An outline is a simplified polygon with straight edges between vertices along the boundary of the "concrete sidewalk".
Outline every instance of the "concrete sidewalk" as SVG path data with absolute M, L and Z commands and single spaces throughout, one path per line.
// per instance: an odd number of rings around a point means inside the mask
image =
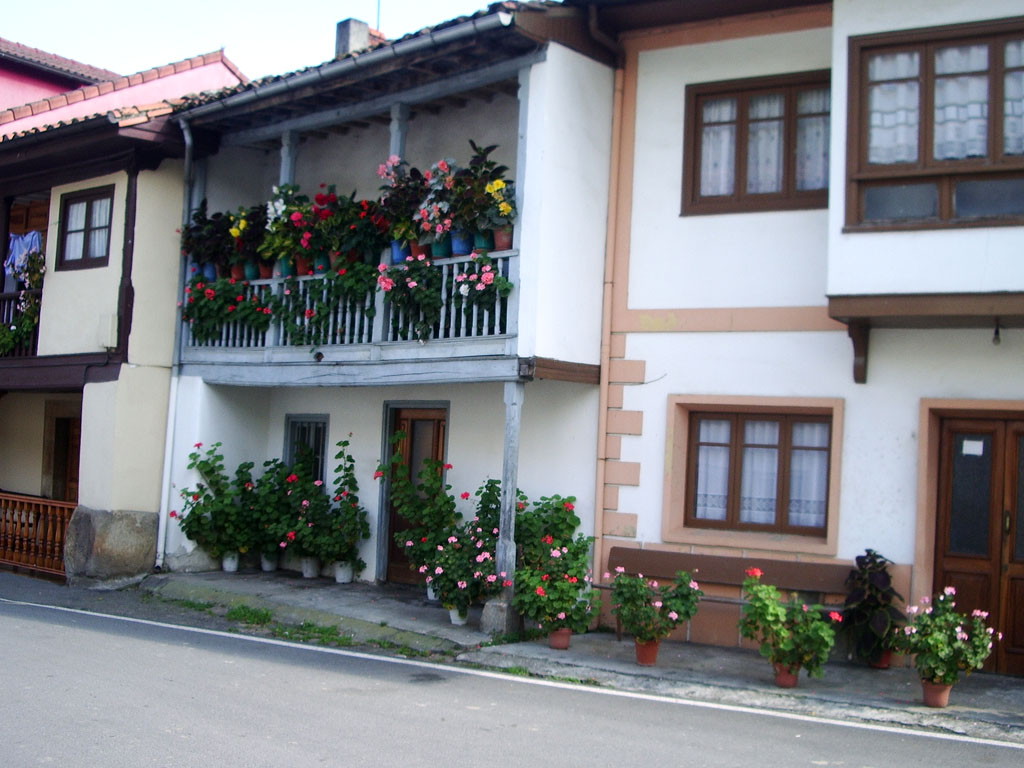
M 480 608 L 471 613 L 467 627 L 452 627 L 446 609 L 427 601 L 421 588 L 360 583 L 339 586 L 327 579 L 305 580 L 286 572 L 268 574 L 174 573 L 149 576 L 140 588 L 161 597 L 270 608 L 278 621 L 334 624 L 357 641 L 384 640 L 419 650 L 452 654 L 457 662 L 597 684 L 623 690 L 849 721 L 916 728 L 1024 744 L 1024 679 L 977 673 L 961 680 L 953 690 L 949 708 L 938 710 L 922 706 L 920 683 L 911 667 L 876 670 L 858 664 L 830 661 L 823 680 L 801 676 L 797 689 L 775 688 L 770 664 L 753 651 L 673 642 L 663 642 L 656 667 L 636 666 L 632 641 L 617 641 L 613 633 L 599 632 L 573 636 L 569 651 L 553 651 L 544 640 L 484 646 L 491 639 L 479 631 Z

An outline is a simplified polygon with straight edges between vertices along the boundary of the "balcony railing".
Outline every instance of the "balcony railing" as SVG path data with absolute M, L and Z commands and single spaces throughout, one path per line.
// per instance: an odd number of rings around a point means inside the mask
M 35 497 L 10 494 L 0 494 L 0 563 L 16 566 L 39 572 L 60 575 L 64 574 L 64 547 L 67 528 L 72 514 L 77 505 L 73 502 L 56 501 Z
M 274 297 L 282 298 L 285 290 L 291 290 L 287 300 L 288 316 L 274 316 L 267 331 L 256 330 L 244 322 L 225 322 L 216 338 L 201 341 L 194 338 L 187 323 L 182 340 L 186 348 L 250 350 L 292 346 L 339 347 L 383 344 L 406 341 L 454 341 L 511 336 L 516 332 L 517 309 L 518 257 L 516 250 L 490 253 L 493 270 L 510 281 L 514 286 L 509 297 L 495 299 L 493 305 L 458 301 L 460 284 L 454 278 L 473 263 L 469 255 L 434 260 L 433 266 L 441 272 L 441 304 L 439 320 L 427 327 L 425 333 L 417 333 L 417 325 L 422 326 L 422 313 L 409 311 L 393 304 L 382 291 L 370 290 L 360 297 L 327 302 L 327 287 L 322 277 L 308 276 L 292 281 L 281 279 L 253 280 L 238 291 L 247 302 L 256 296 L 264 306 Z M 315 318 L 306 318 L 309 311 Z
M 0 327 L 8 329 L 19 324 L 21 317 L 21 307 L 24 301 L 34 299 L 37 303 L 41 298 L 42 289 L 34 289 L 0 294 Z M 37 353 L 38 337 L 38 324 L 36 324 L 31 333 L 30 337 L 8 350 L 0 349 L 0 357 L 7 358 L 34 357 Z

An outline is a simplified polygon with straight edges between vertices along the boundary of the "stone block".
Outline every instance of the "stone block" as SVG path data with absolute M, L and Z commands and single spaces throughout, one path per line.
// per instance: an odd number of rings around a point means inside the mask
M 75 509 L 70 521 L 65 542 L 65 568 L 69 585 L 112 590 L 138 581 L 151 571 L 155 562 L 158 525 L 157 513 L 120 510 L 97 510 L 80 506 Z

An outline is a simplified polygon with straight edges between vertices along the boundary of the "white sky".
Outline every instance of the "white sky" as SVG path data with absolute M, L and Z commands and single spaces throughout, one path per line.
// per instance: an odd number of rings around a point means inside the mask
M 226 56 L 251 79 L 317 65 L 333 58 L 336 22 L 350 17 L 364 20 L 372 27 L 377 24 L 378 0 L 232 0 L 175 0 L 169 3 L 153 3 L 136 0 L 103 0 L 99 4 L 75 0 L 49 0 L 41 5 L 31 2 L 5 2 L 0 17 L 0 37 L 125 75 L 224 48 Z M 489 0 L 380 0 L 380 30 L 390 39 L 487 7 Z

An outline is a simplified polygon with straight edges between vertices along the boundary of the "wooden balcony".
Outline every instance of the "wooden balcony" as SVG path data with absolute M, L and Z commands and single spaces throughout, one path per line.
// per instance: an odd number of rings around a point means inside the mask
M 509 297 L 497 299 L 492 307 L 458 302 L 456 276 L 472 263 L 468 255 L 434 260 L 434 267 L 441 271 L 441 317 L 420 338 L 415 329 L 421 317 L 393 305 L 382 291 L 368 291 L 365 296 L 334 303 L 329 316 L 310 323 L 304 315 L 324 299 L 325 288 L 323 279 L 312 275 L 292 281 L 277 279 L 251 281 L 239 291 L 248 299 L 257 294 L 264 304 L 272 294 L 280 297 L 290 281 L 299 295 L 290 294 L 290 317 L 274 317 L 267 331 L 257 331 L 241 323 L 225 323 L 216 339 L 197 341 L 186 324 L 182 340 L 182 364 L 185 375 L 198 375 L 210 383 L 262 386 L 295 385 L 366 385 L 386 383 L 505 380 L 518 376 L 516 352 L 519 264 L 517 251 L 491 252 L 493 270 L 511 281 L 514 287 Z
M 33 297 L 38 301 L 41 297 L 42 289 L 36 289 L 0 294 L 0 325 L 9 328 L 18 323 L 21 313 L 19 306 L 26 297 Z M 38 325 L 36 325 L 29 339 L 25 342 L 4 353 L 0 350 L 0 357 L 8 359 L 15 358 L 33 357 L 37 355 L 38 335 Z
M 77 503 L 66 502 L 12 494 L 0 494 L 0 563 L 47 574 L 64 575 L 64 546 L 68 524 Z

